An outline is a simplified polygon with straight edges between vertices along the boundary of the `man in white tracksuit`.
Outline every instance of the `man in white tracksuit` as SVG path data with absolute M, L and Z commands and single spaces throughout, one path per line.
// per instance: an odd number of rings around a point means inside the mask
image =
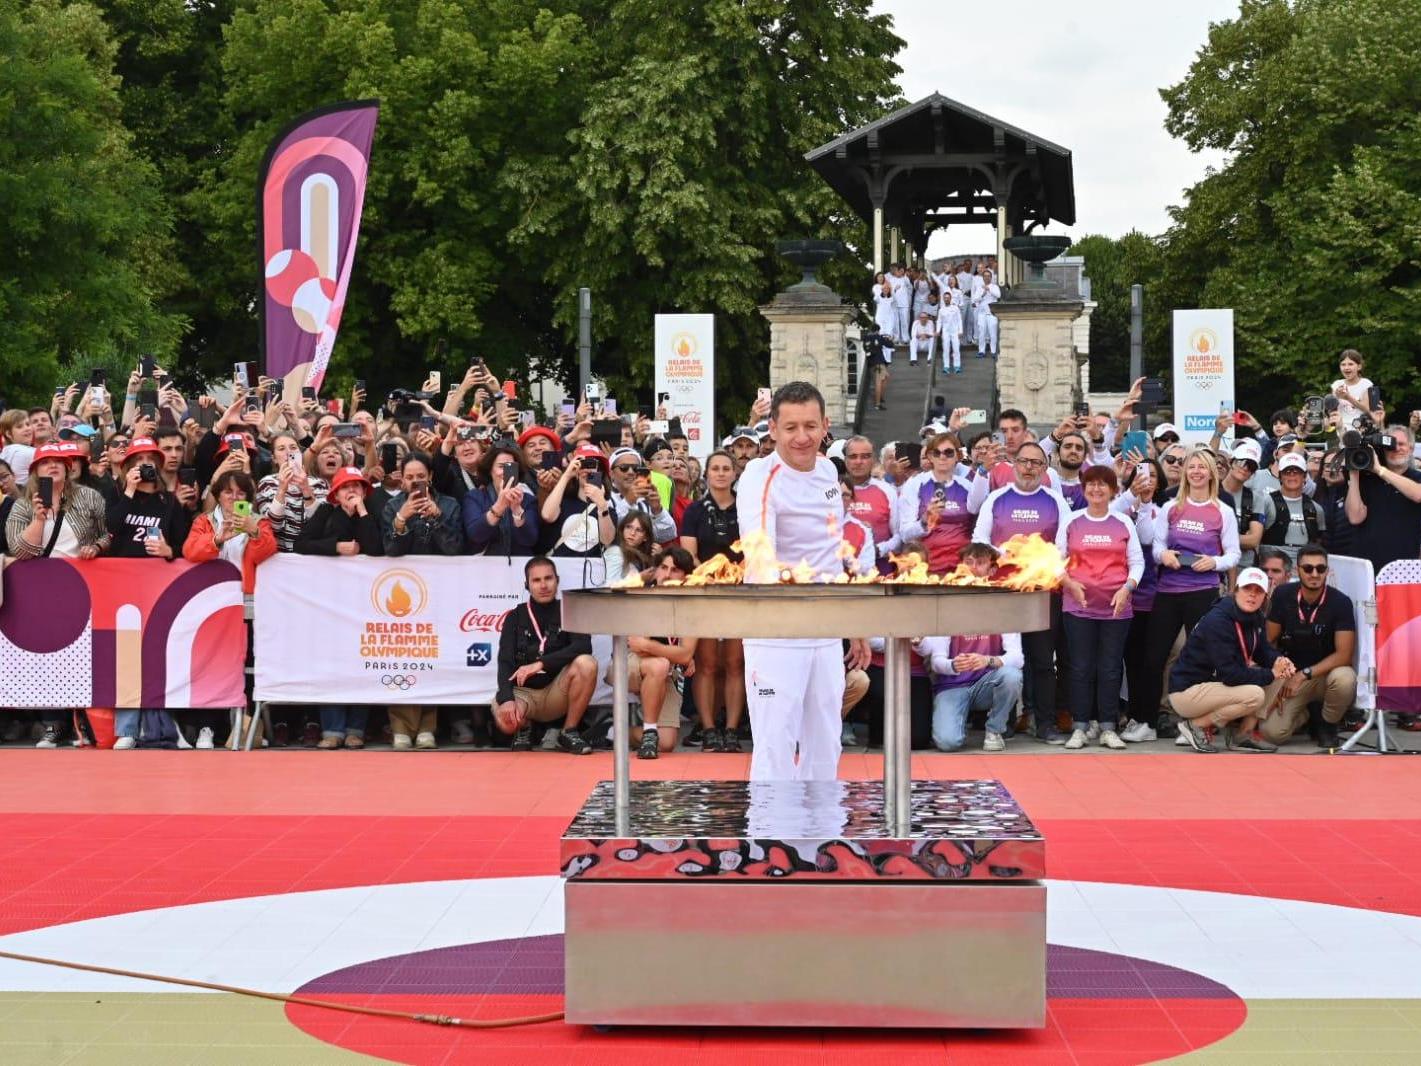
M 766 536 L 771 558 L 793 566 L 804 560 L 816 573 L 830 578 L 845 571 L 834 531 L 842 524 L 843 505 L 836 467 L 817 450 L 829 427 L 822 395 L 808 382 L 793 382 L 780 387 L 772 401 L 770 424 L 777 450 L 746 465 L 737 486 L 740 537 Z M 772 640 L 746 639 L 743 643 L 747 701 L 754 738 L 750 780 L 835 780 L 841 747 L 841 709 L 846 661 L 858 669 L 869 661 L 867 641 L 852 640 L 847 657 L 838 638 Z M 774 566 L 757 567 L 755 552 L 747 552 L 746 583 L 773 584 L 780 578 Z M 768 596 L 765 609 L 773 610 Z
M 910 337 L 910 315 L 913 287 L 912 281 L 907 277 L 904 266 L 900 263 L 894 263 L 888 279 L 892 293 L 892 304 L 895 316 L 895 329 L 894 336 L 897 343 L 901 345 L 908 344 Z

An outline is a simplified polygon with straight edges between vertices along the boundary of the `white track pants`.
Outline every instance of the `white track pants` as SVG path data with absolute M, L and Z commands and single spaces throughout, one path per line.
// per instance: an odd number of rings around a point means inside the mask
M 998 351 L 998 319 L 988 310 L 979 306 L 976 317 L 976 332 L 979 351 L 983 353 Z
M 895 325 L 895 339 L 900 343 L 906 344 L 910 339 L 910 321 L 909 308 L 905 306 L 894 305 Z
M 925 353 L 927 360 L 931 361 L 933 357 L 936 343 L 936 335 L 925 338 L 914 339 L 911 343 L 910 350 L 910 360 L 915 363 L 920 353 Z
M 743 645 L 747 703 L 753 732 L 753 748 L 750 781 L 787 780 L 835 780 L 841 748 L 841 709 L 844 687 L 843 647 L 838 641 L 806 646 L 777 641 L 746 641 Z
M 942 334 L 943 348 L 943 370 L 961 366 L 961 339 L 955 332 L 947 331 Z

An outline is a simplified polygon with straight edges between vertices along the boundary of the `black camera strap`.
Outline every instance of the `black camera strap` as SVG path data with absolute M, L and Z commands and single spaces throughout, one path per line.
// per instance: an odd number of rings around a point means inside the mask
M 55 514 L 54 526 L 49 538 L 42 552 L 41 557 L 49 557 L 57 543 L 65 516 L 63 496 L 61 495 L 60 505 Z

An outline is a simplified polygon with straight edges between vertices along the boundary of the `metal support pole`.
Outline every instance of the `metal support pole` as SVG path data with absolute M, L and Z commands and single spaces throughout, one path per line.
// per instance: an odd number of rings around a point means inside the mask
M 577 395 L 578 403 L 586 394 L 586 388 L 592 377 L 591 364 L 591 290 L 587 287 L 581 287 L 578 291 L 579 345 L 579 391 Z
M 1138 380 L 1142 375 L 1143 311 L 1143 285 L 1133 283 L 1130 290 L 1130 368 L 1129 373 L 1131 382 Z M 1143 410 L 1136 413 L 1135 428 L 1145 429 L 1145 416 Z
M 614 772 L 614 810 L 617 833 L 621 836 L 630 836 L 629 816 L 630 812 L 629 768 L 630 762 L 630 726 L 628 668 L 628 645 L 626 636 L 614 636 L 612 649 L 613 723 L 614 737 L 613 750 Z
M 894 761 L 895 765 L 894 800 L 895 822 L 895 835 L 901 838 L 909 836 L 912 814 L 911 791 L 911 747 L 912 743 L 911 712 L 912 698 L 910 668 L 911 642 L 906 638 L 892 638 L 892 644 L 896 646 L 897 652 L 892 668 L 896 675 L 897 702 L 890 710 L 896 720 Z M 885 671 L 889 668 L 885 660 Z
M 899 768 L 897 757 L 900 719 L 896 709 L 906 694 L 899 691 L 899 678 L 898 661 L 902 655 L 901 642 L 896 638 L 887 638 L 885 642 L 884 663 L 883 734 L 883 789 L 885 826 L 889 832 L 894 832 L 898 822 L 897 800 L 898 794 L 897 780 Z

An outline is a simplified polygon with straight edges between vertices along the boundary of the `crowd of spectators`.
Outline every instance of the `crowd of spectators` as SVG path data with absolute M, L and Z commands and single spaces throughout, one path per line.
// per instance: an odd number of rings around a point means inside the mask
M 1221 414 L 1211 442 L 1189 447 L 1169 422 L 1133 433 L 1141 383 L 1117 411 L 1075 416 L 1036 434 L 1019 411 L 1003 411 L 995 427 L 963 425 L 964 408 L 926 426 L 914 447 L 851 436 L 823 441 L 842 476 L 847 570 L 890 572 L 894 558 L 917 553 L 933 573 L 991 573 L 1000 547 L 1013 535 L 1032 532 L 1056 544 L 1067 562 L 1050 629 L 1035 633 L 923 638 L 915 644 L 912 732 L 917 743 L 952 751 L 980 724 L 983 749 L 996 752 L 1019 733 L 1075 751 L 1095 742 L 1109 750 L 1170 736 L 1199 750 L 1267 751 L 1301 733 L 1330 746 L 1352 709 L 1356 686 L 1352 603 L 1326 581 L 1329 555 L 1361 556 L 1374 565 L 1421 556 L 1421 476 L 1412 453 L 1417 424 L 1388 426 L 1378 390 L 1362 376 L 1362 356 L 1349 349 L 1328 395 L 1273 413 L 1265 426 L 1243 411 Z M 734 556 L 737 481 L 747 462 L 772 450 L 767 390 L 704 462 L 693 455 L 679 421 L 650 406 L 619 416 L 610 396 L 567 399 L 546 417 L 515 404 L 516 390 L 476 361 L 445 395 L 434 378 L 371 408 L 359 383 L 350 398 L 285 401 L 275 380 L 235 387 L 229 402 L 183 395 L 159 367 L 137 367 L 120 397 L 99 381 L 57 389 L 51 407 L 0 413 L 0 548 L 16 566 L 35 557 L 230 560 L 250 597 L 262 562 L 278 553 L 344 556 L 485 554 L 529 557 L 529 602 L 503 628 L 498 696 L 488 707 L 272 706 L 270 744 L 339 749 L 385 741 L 398 750 L 460 745 L 558 748 L 579 755 L 610 742 L 588 703 L 599 679 L 587 636 L 560 630 L 556 571 L 539 558 L 600 557 L 604 582 L 676 580 L 716 555 Z M 632 688 L 645 710 L 632 738 L 646 759 L 681 745 L 736 752 L 748 735 L 741 643 L 647 635 L 633 646 Z M 926 314 L 940 340 L 944 320 L 983 356 L 994 352 L 992 261 L 910 272 L 898 267 L 874 284 L 881 330 L 917 355 L 912 321 Z M 845 703 L 844 743 L 882 737 L 882 642 Z M 58 747 L 75 729 L 70 711 L 3 711 L 3 740 Z M 158 743 L 214 747 L 230 729 L 222 713 L 177 710 Z M 115 715 L 116 748 L 146 747 L 148 711 Z M 961 348 L 943 345 L 949 371 Z

